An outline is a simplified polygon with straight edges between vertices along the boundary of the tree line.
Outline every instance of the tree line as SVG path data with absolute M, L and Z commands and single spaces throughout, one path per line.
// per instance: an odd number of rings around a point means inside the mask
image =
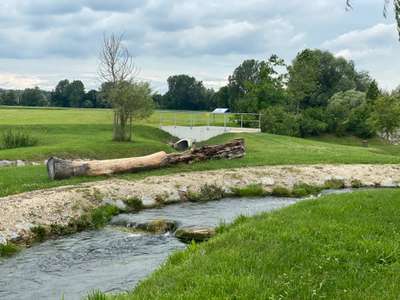
M 242 62 L 229 77 L 227 84 L 217 91 L 205 87 L 203 82 L 191 76 L 183 74 L 171 76 L 167 79 L 168 89 L 165 94 L 153 93 L 152 97 L 156 107 L 163 109 L 192 110 L 211 110 L 217 107 L 227 107 L 232 112 L 262 113 L 262 130 L 270 133 L 304 137 L 332 133 L 338 135 L 355 135 L 366 139 L 379 132 L 388 137 L 394 133 L 400 125 L 400 93 L 396 90 L 390 93 L 380 90 L 376 81 L 366 72 L 358 71 L 353 62 L 326 51 L 306 49 L 298 53 L 290 65 L 274 54 L 266 60 L 249 59 Z M 21 91 L 0 91 L 0 104 L 7 105 L 77 107 L 90 107 L 107 108 L 118 102 L 118 99 L 112 99 L 107 91 L 116 83 L 105 79 L 99 90 L 91 90 L 87 92 L 81 80 L 70 81 L 66 79 L 59 82 L 52 92 L 43 91 L 38 88 L 28 89 Z M 145 90 L 150 94 L 148 85 Z M 116 93 L 112 98 L 119 98 Z

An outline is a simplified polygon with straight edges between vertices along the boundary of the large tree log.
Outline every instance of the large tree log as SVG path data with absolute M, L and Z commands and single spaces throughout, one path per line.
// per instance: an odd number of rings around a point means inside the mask
M 179 163 L 189 163 L 206 160 L 217 159 L 231 159 L 243 157 L 245 153 L 244 139 L 236 139 L 223 145 L 204 146 L 199 148 L 194 148 L 184 152 L 168 154 L 164 152 L 158 152 L 147 156 L 107 160 L 92 160 L 88 161 L 80 160 L 66 160 L 54 157 L 51 157 L 47 162 L 48 175 L 50 179 L 63 179 L 78 176 L 90 176 L 109 175 L 118 173 L 137 172 L 141 170 L 158 168 Z

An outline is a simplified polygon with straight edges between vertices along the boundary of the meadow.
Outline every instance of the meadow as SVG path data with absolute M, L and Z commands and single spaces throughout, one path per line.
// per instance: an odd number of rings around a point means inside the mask
M 397 299 L 400 276 L 400 254 L 398 245 L 400 224 L 400 218 L 392 212 L 400 210 L 400 190 L 376 190 L 355 192 L 350 194 L 324 196 L 316 200 L 308 200 L 272 213 L 266 213 L 253 217 L 240 217 L 231 225 L 219 227 L 219 235 L 204 244 L 193 244 L 183 251 L 173 254 L 161 268 L 140 284 L 132 293 L 106 297 L 108 299 L 250 299 L 311 299 L 315 298 L 334 299 Z M 104 295 L 99 294 L 89 299 L 106 299 Z
M 173 152 L 172 148 L 167 144 L 175 139 L 158 128 L 160 114 L 173 116 L 174 112 L 155 112 L 149 119 L 138 122 L 133 129 L 133 141 L 125 143 L 113 142 L 111 138 L 112 134 L 112 111 L 105 109 L 69 109 L 35 108 L 5 108 L 0 108 L 0 133 L 10 128 L 19 128 L 29 132 L 39 140 L 38 145 L 31 147 L 0 150 L 0 160 L 6 159 L 13 160 L 19 159 L 33 161 L 43 161 L 49 157 L 100 159 L 139 156 L 159 151 Z M 368 148 L 362 147 L 361 141 L 354 138 L 340 139 L 330 137 L 313 140 L 259 133 L 260 134 L 228 134 L 211 139 L 206 143 L 213 144 L 221 143 L 237 137 L 242 137 L 246 139 L 247 151 L 246 156 L 242 159 L 228 161 L 224 160 L 176 166 L 163 169 L 131 174 L 118 175 L 119 178 L 132 179 L 142 178 L 151 175 L 161 175 L 179 172 L 264 165 L 333 163 L 337 164 L 362 163 L 383 164 L 400 162 L 399 147 L 386 144 L 378 139 L 371 140 Z M 106 177 L 89 178 L 83 177 L 51 182 L 47 177 L 45 165 L 35 166 L 0 168 L 0 197 L 26 191 L 82 182 L 105 179 Z M 190 118 L 191 112 L 178 115 L 182 121 Z

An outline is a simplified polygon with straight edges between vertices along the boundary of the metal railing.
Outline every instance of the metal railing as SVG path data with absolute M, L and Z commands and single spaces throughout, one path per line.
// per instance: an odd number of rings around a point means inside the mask
M 217 126 L 227 128 L 227 127 L 240 128 L 250 128 L 261 129 L 261 114 L 253 113 L 233 113 L 215 114 L 206 112 L 168 111 L 159 111 L 159 117 L 160 115 L 159 123 L 160 127 L 163 126 L 185 126 L 189 127 L 202 126 Z

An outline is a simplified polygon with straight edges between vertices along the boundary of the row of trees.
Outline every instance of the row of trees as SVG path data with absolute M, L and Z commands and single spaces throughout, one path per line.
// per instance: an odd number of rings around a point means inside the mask
M 233 112 L 262 113 L 262 130 L 271 133 L 305 137 L 331 133 L 339 135 L 350 134 L 365 138 L 372 136 L 378 132 L 382 132 L 387 136 L 391 135 L 400 125 L 399 102 L 399 93 L 394 92 L 390 94 L 381 92 L 376 81 L 371 78 L 368 73 L 358 71 L 353 62 L 340 57 L 335 57 L 331 52 L 307 49 L 298 53 L 291 65 L 287 66 L 284 61 L 275 55 L 264 61 L 260 61 L 252 59 L 246 60 L 234 70 L 233 74 L 229 76 L 227 85 L 221 88 L 216 92 L 205 88 L 203 84 L 192 77 L 185 75 L 172 76 L 168 80 L 168 92 L 163 95 L 155 95 L 154 100 L 161 108 L 178 109 L 208 109 L 218 107 L 227 107 Z
M 79 79 L 71 82 L 67 79 L 60 81 L 52 92 L 42 90 L 37 87 L 33 88 L 29 88 L 22 90 L 0 90 L 0 104 L 5 105 L 14 106 L 18 105 L 25 106 L 42 106 L 65 107 L 78 107 L 91 108 L 95 107 L 100 108 L 109 108 L 111 105 L 100 91 L 93 90 L 93 89 L 86 92 L 84 85 Z
M 176 75 L 168 78 L 168 91 L 163 95 L 152 93 L 148 84 L 133 81 L 135 70 L 128 52 L 121 44 L 121 37 L 114 37 L 104 42 L 100 75 L 104 82 L 99 91 L 93 90 L 86 92 L 83 83 L 78 80 L 73 81 L 61 80 L 52 92 L 44 92 L 37 88 L 20 91 L 0 91 L 0 104 L 11 105 L 81 107 L 113 107 L 115 112 L 115 125 L 122 130 L 114 135 L 122 139 L 131 139 L 126 134 L 133 117 L 148 115 L 152 104 L 151 97 L 159 108 L 186 110 L 209 110 L 218 107 L 227 107 L 233 112 L 262 113 L 262 130 L 271 133 L 305 137 L 330 133 L 341 135 L 350 134 L 365 138 L 380 132 L 389 137 L 400 125 L 399 92 L 383 93 L 373 79 L 365 72 L 358 71 L 352 62 L 326 51 L 306 49 L 300 52 L 289 66 L 281 59 L 275 55 L 266 60 L 260 61 L 252 59 L 246 60 L 236 68 L 228 79 L 228 83 L 217 91 L 205 87 L 203 83 L 188 75 Z M 117 63 L 121 65 L 111 65 Z

